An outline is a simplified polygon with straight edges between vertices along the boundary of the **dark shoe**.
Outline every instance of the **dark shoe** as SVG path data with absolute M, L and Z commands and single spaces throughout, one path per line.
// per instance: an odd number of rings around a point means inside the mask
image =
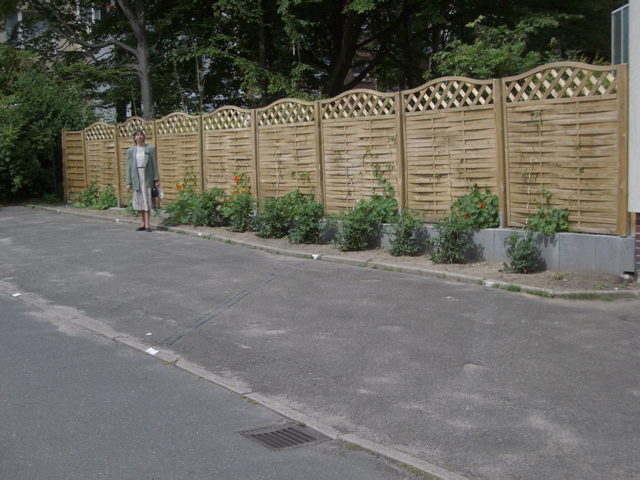
M 152 229 L 150 228 L 146 228 L 146 232 L 152 232 Z
M 145 227 L 139 227 L 135 230 L 137 231 L 141 231 L 145 230 Z

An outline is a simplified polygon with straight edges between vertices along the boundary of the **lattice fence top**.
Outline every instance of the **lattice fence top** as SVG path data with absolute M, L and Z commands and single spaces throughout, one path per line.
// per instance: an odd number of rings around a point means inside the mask
M 354 118 L 371 117 L 387 115 L 392 115 L 396 113 L 396 103 L 394 95 L 386 95 L 376 92 L 366 90 L 364 91 L 351 91 L 344 95 L 321 103 L 322 119 L 337 119 Z
M 490 105 L 493 101 L 493 89 L 492 82 L 485 82 L 459 77 L 447 77 L 405 93 L 405 112 L 417 112 L 444 109 Z
M 115 126 L 107 124 L 103 122 L 98 122 L 90 126 L 85 129 L 85 138 L 87 141 L 98 140 L 113 140 L 115 137 Z
M 118 126 L 118 134 L 119 138 L 128 137 L 132 138 L 133 134 L 136 130 L 142 130 L 145 134 L 146 137 L 149 137 L 152 132 L 153 127 L 153 123 L 148 123 L 143 119 L 139 117 L 131 117 L 123 124 Z
M 178 112 L 156 121 L 157 136 L 184 133 L 199 133 L 199 116 L 192 116 Z
M 586 96 L 599 96 L 617 93 L 617 83 L 615 75 L 615 68 L 609 67 L 597 67 L 590 65 L 578 63 L 559 63 L 546 65 L 537 70 L 533 70 L 522 75 L 505 79 L 506 93 L 507 102 L 529 101 L 562 98 L 572 98 Z
M 228 106 L 216 110 L 210 114 L 203 116 L 203 128 L 205 131 L 247 128 L 251 126 L 251 112 L 234 106 Z
M 315 120 L 315 104 L 311 102 L 306 102 L 291 100 L 283 100 L 263 109 L 258 109 L 258 126 L 264 126 L 279 125 L 312 122 Z

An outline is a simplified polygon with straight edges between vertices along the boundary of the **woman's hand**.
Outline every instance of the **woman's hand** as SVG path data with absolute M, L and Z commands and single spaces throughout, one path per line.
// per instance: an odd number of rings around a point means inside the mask
M 127 190 L 130 190 L 131 188 L 131 184 L 127 184 L 126 187 Z

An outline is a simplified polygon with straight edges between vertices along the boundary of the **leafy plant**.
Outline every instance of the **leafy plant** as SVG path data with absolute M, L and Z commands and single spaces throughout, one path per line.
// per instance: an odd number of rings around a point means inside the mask
M 431 260 L 435 263 L 463 263 L 466 250 L 471 243 L 468 236 L 473 232 L 470 224 L 464 219 L 452 214 L 436 224 L 434 228 L 438 234 L 437 237 L 427 240 L 427 245 L 434 249 L 431 254 Z
M 91 207 L 92 208 L 100 210 L 106 210 L 110 208 L 118 206 L 118 201 L 117 197 L 115 193 L 115 187 L 111 184 L 107 184 L 102 191 L 99 191 L 94 203 Z
M 322 222 L 324 214 L 324 205 L 314 200 L 312 195 L 303 195 L 297 190 L 291 194 L 289 201 L 294 201 L 291 207 L 292 219 L 292 226 L 289 231 L 287 237 L 291 243 L 304 243 L 308 244 L 315 243 L 319 243 L 320 239 L 326 228 L 325 224 Z
M 61 129 L 80 130 L 95 121 L 91 103 L 86 99 L 87 95 L 69 77 L 56 72 L 54 65 L 21 49 L 14 49 L 2 43 L 0 47 L 0 200 L 52 193 L 62 194 L 62 148 L 60 136 Z
M 475 40 L 471 43 L 465 43 L 460 40 L 455 40 L 447 45 L 445 49 L 433 56 L 442 74 L 447 75 L 456 75 L 482 79 L 499 78 L 514 75 L 528 70 L 545 63 L 545 52 L 530 51 L 528 47 L 529 38 L 535 36 L 538 31 L 548 28 L 556 29 L 559 24 L 559 19 L 567 20 L 567 16 L 553 16 L 544 14 L 539 16 L 522 20 L 516 24 L 513 30 L 504 25 L 496 27 L 481 24 L 488 18 L 481 16 L 465 26 L 474 31 Z
M 97 185 L 97 181 L 94 179 L 90 181 L 85 181 L 85 186 L 83 190 L 79 192 L 72 195 L 69 201 L 69 203 L 73 206 L 88 208 L 96 201 L 98 194 L 99 190 L 99 186 Z
M 334 217 L 334 221 L 338 223 L 339 227 L 336 237 L 336 241 L 341 247 L 341 251 L 354 251 L 363 250 L 368 247 L 368 240 L 379 233 L 379 225 L 383 223 L 392 223 L 398 216 L 398 203 L 395 197 L 395 191 L 393 187 L 384 177 L 378 165 L 374 164 L 373 173 L 379 185 L 384 187 L 384 192 L 381 196 L 374 190 L 369 200 L 360 199 L 353 208 Z
M 229 228 L 232 231 L 238 231 L 242 232 L 252 230 L 253 224 L 253 216 L 256 208 L 257 200 L 251 195 L 247 177 L 244 172 L 239 172 L 234 175 L 235 186 L 234 191 L 230 197 L 226 199 L 220 213 L 228 220 Z
M 85 187 L 82 191 L 77 193 L 72 196 L 69 202 L 72 206 L 90 208 L 100 210 L 104 210 L 117 206 L 118 202 L 113 185 L 107 184 L 102 192 L 95 178 L 90 181 L 85 182 Z
M 256 235 L 263 238 L 282 238 L 287 235 L 291 225 L 291 215 L 290 206 L 286 196 L 284 197 L 278 197 L 265 200 L 260 206 L 260 210 L 255 220 Z
M 461 218 L 468 222 L 471 228 L 478 229 L 490 228 L 499 226 L 499 200 L 497 196 L 492 194 L 488 188 L 484 187 L 484 192 L 479 189 L 476 183 L 472 183 L 471 192 L 458 198 L 452 206 L 451 209 L 452 214 Z
M 347 212 L 343 212 L 334 217 L 334 221 L 338 224 L 338 229 L 335 242 L 340 245 L 341 251 L 355 251 L 364 250 L 369 247 L 368 240 L 378 233 L 378 227 L 379 223 L 374 220 L 378 213 L 375 209 L 372 200 L 361 200 L 354 207 Z
M 378 164 L 373 164 L 373 174 L 378 182 L 378 185 L 383 187 L 384 193 L 380 195 L 373 191 L 370 201 L 371 205 L 371 212 L 372 220 L 378 224 L 385 223 L 390 223 L 398 214 L 399 210 L 394 188 L 390 182 L 384 177 L 383 173 Z
M 185 224 L 197 226 L 208 226 L 212 227 L 226 225 L 226 219 L 222 216 L 221 211 L 225 194 L 223 190 L 218 188 L 213 188 L 200 194 L 195 191 L 196 179 L 193 171 L 193 167 L 188 167 L 185 172 L 181 182 L 174 186 L 179 192 L 176 199 L 163 209 L 168 216 L 161 222 L 165 225 L 174 225 Z
M 394 256 L 408 256 L 417 255 L 420 251 L 423 242 L 417 241 L 415 234 L 423 225 L 422 221 L 416 218 L 416 212 L 406 207 L 398 216 L 396 221 L 391 225 L 390 236 L 390 242 L 392 247 L 388 252 Z
M 536 270 L 540 262 L 540 253 L 536 241 L 531 232 L 527 232 L 523 236 L 514 231 L 504 242 L 506 249 L 506 254 L 510 261 L 509 263 L 505 263 L 504 271 L 516 273 L 530 273 Z
M 542 193 L 546 199 L 544 205 L 538 201 L 539 211 L 528 219 L 526 228 L 532 231 L 536 231 L 551 235 L 569 230 L 569 225 L 568 221 L 569 213 L 568 208 L 558 209 L 551 202 L 551 193 L 545 189 Z

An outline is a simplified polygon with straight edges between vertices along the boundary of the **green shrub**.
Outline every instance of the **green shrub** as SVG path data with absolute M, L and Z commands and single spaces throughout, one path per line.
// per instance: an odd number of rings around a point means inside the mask
M 227 220 L 230 231 L 236 231 L 241 232 L 253 230 L 253 216 L 256 206 L 256 199 L 247 192 L 242 192 L 234 195 L 227 199 L 222 208 L 221 213 Z
M 294 203 L 289 207 L 292 215 L 292 224 L 287 236 L 291 243 L 303 243 L 308 244 L 319 243 L 322 235 L 326 229 L 325 223 L 323 222 L 324 212 L 324 205 L 314 200 L 312 195 L 304 196 L 297 190 L 291 194 L 289 201 Z
M 506 249 L 506 254 L 510 261 L 509 263 L 505 263 L 504 271 L 516 273 L 530 273 L 534 271 L 538 268 L 540 261 L 540 253 L 536 241 L 531 232 L 526 232 L 525 236 L 517 233 L 511 234 L 504 242 Z
M 179 192 L 176 199 L 164 207 L 164 211 L 168 216 L 161 221 L 165 225 L 173 226 L 183 224 L 187 225 L 215 227 L 223 226 L 227 224 L 227 220 L 222 214 L 222 207 L 227 194 L 221 189 L 215 187 L 198 194 L 195 189 L 197 182 L 193 167 L 187 167 L 180 183 L 176 184 L 175 187 Z
M 458 198 L 451 208 L 452 214 L 463 219 L 468 222 L 471 228 L 476 229 L 481 229 L 499 227 L 499 200 L 497 196 L 492 194 L 486 186 L 483 193 L 474 182 L 471 188 L 471 192 Z
M 471 243 L 469 236 L 472 232 L 471 225 L 464 219 L 452 214 L 443 220 L 437 223 L 434 228 L 438 234 L 437 237 L 427 240 L 427 245 L 433 248 L 431 258 L 434 263 L 463 263 L 466 250 Z
M 257 202 L 250 192 L 249 180 L 244 172 L 239 172 L 234 175 L 235 186 L 234 191 L 230 197 L 226 199 L 220 213 L 227 219 L 230 231 L 240 231 L 238 232 L 251 231 L 253 228 L 253 218 L 256 208 Z
M 551 201 L 551 192 L 543 189 L 542 194 L 545 199 L 545 203 L 538 202 L 538 212 L 527 219 L 527 224 L 526 229 L 536 232 L 541 232 L 550 235 L 555 235 L 556 233 L 569 231 L 569 209 L 565 208 L 557 208 Z
M 533 231 L 541 232 L 551 236 L 560 232 L 564 232 L 569 230 L 569 225 L 568 221 L 569 213 L 568 208 L 558 209 L 551 202 L 551 193 L 545 189 L 542 193 L 546 199 L 544 204 L 538 202 L 539 211 L 528 219 L 526 229 Z
M 569 230 L 569 224 L 568 222 L 569 212 L 567 208 L 562 209 L 558 209 L 552 206 L 547 205 L 542 207 L 537 213 L 528 219 L 527 226 L 529 230 L 541 232 L 549 235 L 553 235 L 560 232 L 564 232 Z
M 367 249 L 368 241 L 379 233 L 379 224 L 395 222 L 398 215 L 398 204 L 393 186 L 383 177 L 378 165 L 373 165 L 373 173 L 379 185 L 384 187 L 384 193 L 380 195 L 374 191 L 369 200 L 360 199 L 353 208 L 334 217 L 334 222 L 339 226 L 335 241 L 341 246 L 341 251 L 357 251 Z
M 423 227 L 423 223 L 415 217 L 417 213 L 408 208 L 401 211 L 396 220 L 391 226 L 389 233 L 392 247 L 388 252 L 394 256 L 409 256 L 416 255 L 420 252 L 423 242 L 418 241 L 415 236 L 416 232 Z
M 194 196 L 194 201 L 191 213 L 191 223 L 195 226 L 200 226 L 217 227 L 226 225 L 227 220 L 222 214 L 222 208 L 226 195 L 222 189 L 214 187 L 209 190 L 204 192 L 200 195 Z
M 343 212 L 335 216 L 333 220 L 338 229 L 335 242 L 339 245 L 342 251 L 358 251 L 368 249 L 368 240 L 378 233 L 378 222 L 373 221 L 372 208 L 370 201 L 360 200 L 354 207 L 347 212 Z
M 100 210 L 106 210 L 110 208 L 116 207 L 118 204 L 118 199 L 115 193 L 115 187 L 111 184 L 107 184 L 102 191 L 99 191 L 96 199 L 91 207 L 92 208 Z
M 99 186 L 97 185 L 97 181 L 94 179 L 90 181 L 86 181 L 84 189 L 80 192 L 73 194 L 70 199 L 69 202 L 72 206 L 89 208 L 93 205 L 97 198 L 99 191 Z
M 287 237 L 291 243 L 318 243 L 325 228 L 322 222 L 324 211 L 324 206 L 313 199 L 313 195 L 304 195 L 298 189 L 281 197 L 269 199 L 262 203 L 259 214 L 256 218 L 255 227 L 257 231 L 256 235 L 265 238 L 282 238 Z
M 70 205 L 78 207 L 90 208 L 100 210 L 105 210 L 117 206 L 118 202 L 113 185 L 109 184 L 101 191 L 94 178 L 90 181 L 85 183 L 85 188 L 80 192 L 75 194 L 70 198 L 69 203 Z
M 259 213 L 255 219 L 256 235 L 265 238 L 283 238 L 288 234 L 291 224 L 292 213 L 290 208 L 291 206 L 287 200 L 287 196 L 281 197 L 267 199 L 261 204 Z

